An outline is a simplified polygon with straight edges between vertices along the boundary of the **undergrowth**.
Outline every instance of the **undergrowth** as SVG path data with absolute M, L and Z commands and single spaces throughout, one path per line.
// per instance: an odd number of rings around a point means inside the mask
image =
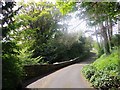
M 118 57 L 118 51 L 113 51 L 112 54 L 111 54 L 107 56 L 103 55 L 99 58 L 93 63 L 84 67 L 83 66 L 82 72 L 83 74 L 86 78 L 92 85 L 94 88 L 98 88 L 104 90 L 110 90 L 108 89 L 112 90 L 110 89 L 114 90 L 114 89 L 116 90 L 119 86 L 120 88 L 120 66 L 119 68 L 120 64 L 120 61 Z

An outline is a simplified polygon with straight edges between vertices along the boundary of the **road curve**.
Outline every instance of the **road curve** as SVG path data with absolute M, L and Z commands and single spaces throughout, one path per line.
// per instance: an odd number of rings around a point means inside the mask
M 59 70 L 47 76 L 32 83 L 27 86 L 27 88 L 91 88 L 89 83 L 87 82 L 83 76 L 82 77 L 81 71 L 82 67 L 86 64 L 74 64 Z
M 25 87 L 28 88 L 93 88 L 89 86 L 91 86 L 83 76 L 81 72 L 81 70 L 83 67 L 84 66 L 89 63 L 91 62 L 85 63 L 85 62 L 90 61 L 92 60 L 93 62 L 93 56 L 91 57 L 84 62 L 78 63 L 79 64 L 74 64 L 67 67 L 61 69 L 57 71 L 42 78 L 37 80 L 38 81 L 36 81 L 32 83 Z

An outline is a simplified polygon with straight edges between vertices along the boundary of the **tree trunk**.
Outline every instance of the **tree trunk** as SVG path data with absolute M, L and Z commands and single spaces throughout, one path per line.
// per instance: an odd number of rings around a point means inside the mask
M 110 27 L 110 41 L 112 36 L 113 35 L 113 31 L 112 22 L 111 17 L 109 21 Z
M 104 43 L 104 53 L 106 54 L 110 54 L 110 49 L 108 40 L 107 31 L 102 22 L 101 27 L 101 33 L 103 37 Z
M 109 17 L 107 21 L 106 20 L 106 25 L 105 25 L 107 33 L 108 42 L 110 51 L 111 49 L 111 31 L 109 23 Z
M 113 29 L 112 20 L 113 19 L 109 18 L 109 37 L 111 48 L 111 50 L 113 46 L 111 42 L 113 33 Z

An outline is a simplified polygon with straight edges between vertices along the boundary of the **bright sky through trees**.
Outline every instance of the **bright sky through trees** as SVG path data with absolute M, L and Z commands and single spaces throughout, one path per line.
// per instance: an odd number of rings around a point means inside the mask
M 62 22 L 67 22 L 68 26 L 69 24 L 68 28 L 68 32 L 71 33 L 77 32 L 78 33 L 81 31 L 85 32 L 87 30 L 94 30 L 94 28 L 87 27 L 86 22 L 85 20 L 78 20 L 80 19 L 76 17 L 77 10 L 76 12 L 70 13 L 71 16 L 73 16 L 69 19 L 65 21 Z M 57 1 L 55 0 L 20 0 L 26 3 L 29 2 L 37 2 L 44 1 L 42 2 L 46 1 L 54 3 Z M 84 34 L 86 35 L 84 36 L 88 36 L 86 37 L 91 36 L 92 36 L 95 41 L 96 39 L 96 37 L 92 35 L 94 33 L 92 32 L 88 32 Z M 114 28 L 113 33 L 116 34 L 117 32 L 117 25 L 112 28 Z M 21 1 L 15 0 L 16 2 L 20 2 Z M 116 0 L 119 2 L 120 0 Z

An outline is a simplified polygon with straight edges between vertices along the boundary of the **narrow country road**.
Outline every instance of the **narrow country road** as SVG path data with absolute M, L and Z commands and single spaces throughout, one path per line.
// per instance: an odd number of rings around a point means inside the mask
M 83 67 L 84 66 L 88 64 L 89 64 L 94 61 L 95 55 L 94 53 L 91 53 L 91 56 L 87 59 L 86 59 L 82 62 L 68 66 L 57 71 L 51 74 L 49 74 L 49 75 L 37 80 L 38 81 L 36 81 L 32 83 L 25 87 L 28 88 L 93 88 L 91 87 L 90 86 L 90 85 L 83 76 L 81 72 L 81 70 Z

